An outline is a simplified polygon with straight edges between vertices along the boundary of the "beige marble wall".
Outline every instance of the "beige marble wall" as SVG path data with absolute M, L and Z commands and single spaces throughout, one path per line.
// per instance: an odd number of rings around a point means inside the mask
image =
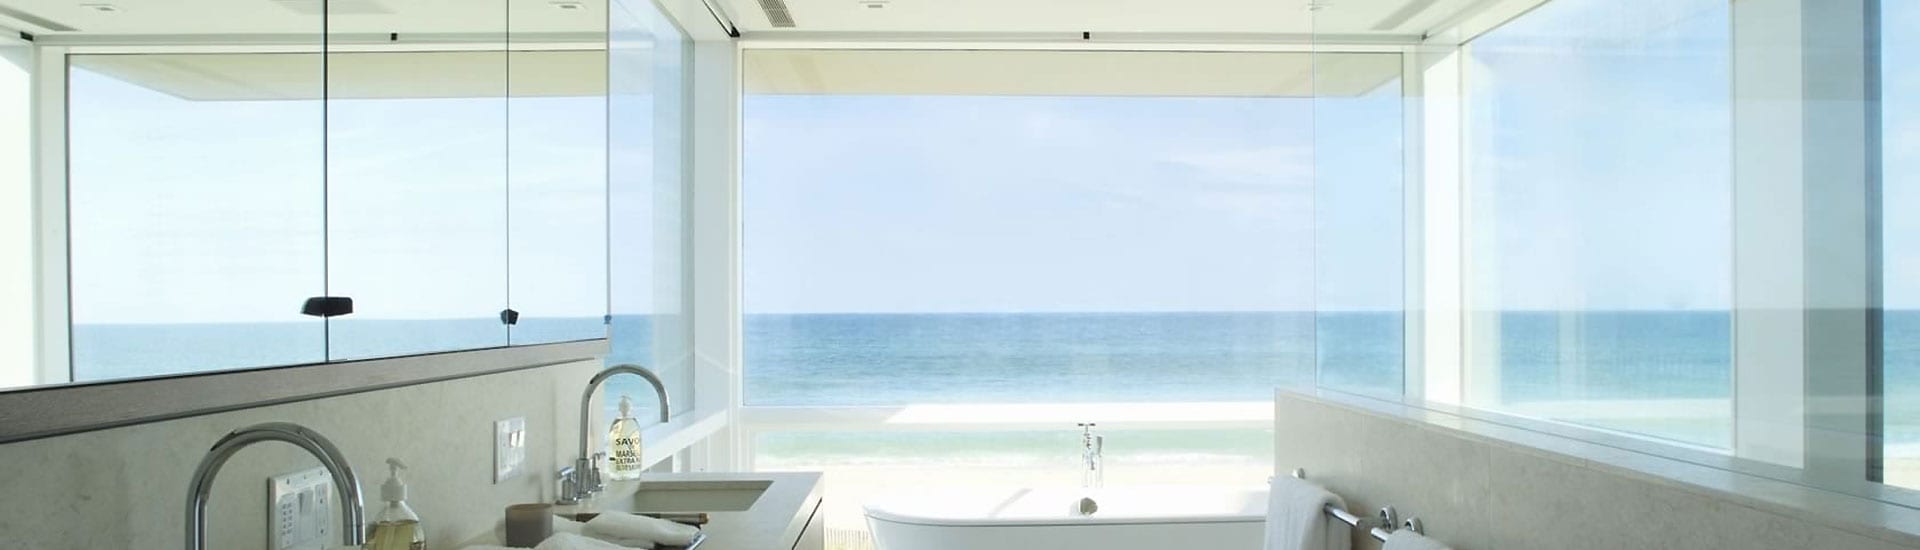
M 307 425 L 332 439 L 355 467 L 367 492 L 369 517 L 379 511 L 378 486 L 386 477 L 384 460 L 391 455 L 409 463 L 410 503 L 428 525 L 430 546 L 443 549 L 489 531 L 508 503 L 548 501 L 553 497 L 552 474 L 563 460 L 570 460 L 577 432 L 577 402 L 582 384 L 602 365 L 596 360 L 484 376 L 0 445 L 0 549 L 166 549 L 182 547 L 184 501 L 193 470 L 209 445 L 231 430 L 258 422 L 287 421 Z M 292 446 L 268 441 L 243 450 L 228 463 L 218 479 L 210 506 L 209 549 L 250 549 L 266 547 L 266 478 L 318 465 Z M 492 482 L 493 421 L 516 416 L 526 417 L 530 449 L 527 474 L 497 485 Z
M 1519 445 L 1425 421 L 1417 421 L 1282 391 L 1276 399 L 1276 474 L 1281 475 L 1301 467 L 1311 479 L 1348 499 L 1349 509 L 1368 515 L 1387 503 L 1424 521 L 1428 534 L 1462 550 L 1531 549 L 1570 550 L 1692 548 L 1874 550 L 1904 548 L 1902 537 L 1863 526 L 1843 528 L 1771 507 L 1761 507 L 1668 480 L 1632 473 L 1603 463 Z M 1379 548 L 1369 537 L 1356 548 Z

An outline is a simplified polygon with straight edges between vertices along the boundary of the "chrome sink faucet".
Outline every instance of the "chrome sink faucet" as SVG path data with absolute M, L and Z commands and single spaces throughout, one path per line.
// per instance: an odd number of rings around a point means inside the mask
M 1080 423 L 1076 426 L 1083 428 L 1083 488 L 1096 489 L 1104 486 L 1103 457 L 1104 436 L 1094 435 L 1092 429 L 1097 425 L 1093 423 Z
M 663 381 L 653 372 L 641 366 L 630 364 L 623 364 L 606 368 L 590 379 L 582 397 L 580 409 L 580 424 L 579 457 L 573 466 L 562 468 L 559 473 L 559 487 L 558 504 L 576 504 L 604 489 L 604 482 L 597 466 L 599 460 L 604 457 L 606 453 L 591 453 L 591 438 L 593 431 L 590 425 L 591 402 L 597 390 L 607 379 L 620 374 L 633 374 L 642 377 L 654 387 L 660 404 L 659 421 L 663 423 L 669 422 L 671 417 L 668 393 Z
M 341 498 L 342 543 L 356 548 L 365 544 L 367 536 L 361 492 L 357 477 L 343 454 L 325 436 L 297 424 L 276 422 L 257 424 L 231 432 L 216 442 L 201 461 L 194 473 L 186 506 L 186 549 L 191 550 L 204 550 L 206 535 L 206 506 L 214 479 L 227 461 L 240 449 L 262 441 L 280 441 L 292 444 L 314 456 L 329 473 Z

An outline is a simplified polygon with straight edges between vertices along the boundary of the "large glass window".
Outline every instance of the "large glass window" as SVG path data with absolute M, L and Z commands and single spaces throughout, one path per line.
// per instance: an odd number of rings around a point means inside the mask
M 744 157 L 746 403 L 750 405 L 896 405 L 937 402 L 1265 401 L 1275 386 L 1310 382 L 1314 365 L 1312 115 L 1309 55 L 1200 53 L 765 51 L 747 52 Z
M 1730 6 L 1724 0 L 1554 0 L 1478 38 L 1467 47 L 1467 265 L 1467 398 L 1476 406 L 1722 449 L 1732 446 L 1732 294 Z

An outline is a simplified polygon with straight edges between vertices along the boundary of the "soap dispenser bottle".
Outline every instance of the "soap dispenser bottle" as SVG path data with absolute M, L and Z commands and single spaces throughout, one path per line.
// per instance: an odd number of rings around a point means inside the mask
M 381 495 L 387 506 L 375 519 L 372 535 L 364 549 L 369 550 L 422 550 L 426 549 L 425 534 L 418 517 L 405 502 L 407 495 L 407 488 L 400 476 L 400 470 L 406 469 L 405 464 L 393 457 L 386 461 L 390 468 L 390 476 L 381 487 Z
M 642 444 L 639 423 L 631 414 L 631 398 L 623 395 L 619 404 L 619 417 L 613 422 L 608 434 L 608 461 L 606 469 L 608 479 L 620 481 L 636 480 L 640 478 L 642 467 Z

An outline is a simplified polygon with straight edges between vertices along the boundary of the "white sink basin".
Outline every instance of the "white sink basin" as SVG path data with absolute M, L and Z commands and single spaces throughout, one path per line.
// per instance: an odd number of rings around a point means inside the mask
M 771 484 L 772 480 L 678 481 L 651 481 L 643 480 L 638 491 L 633 498 L 631 512 L 678 512 L 687 513 L 710 512 L 739 512 L 749 510 Z

